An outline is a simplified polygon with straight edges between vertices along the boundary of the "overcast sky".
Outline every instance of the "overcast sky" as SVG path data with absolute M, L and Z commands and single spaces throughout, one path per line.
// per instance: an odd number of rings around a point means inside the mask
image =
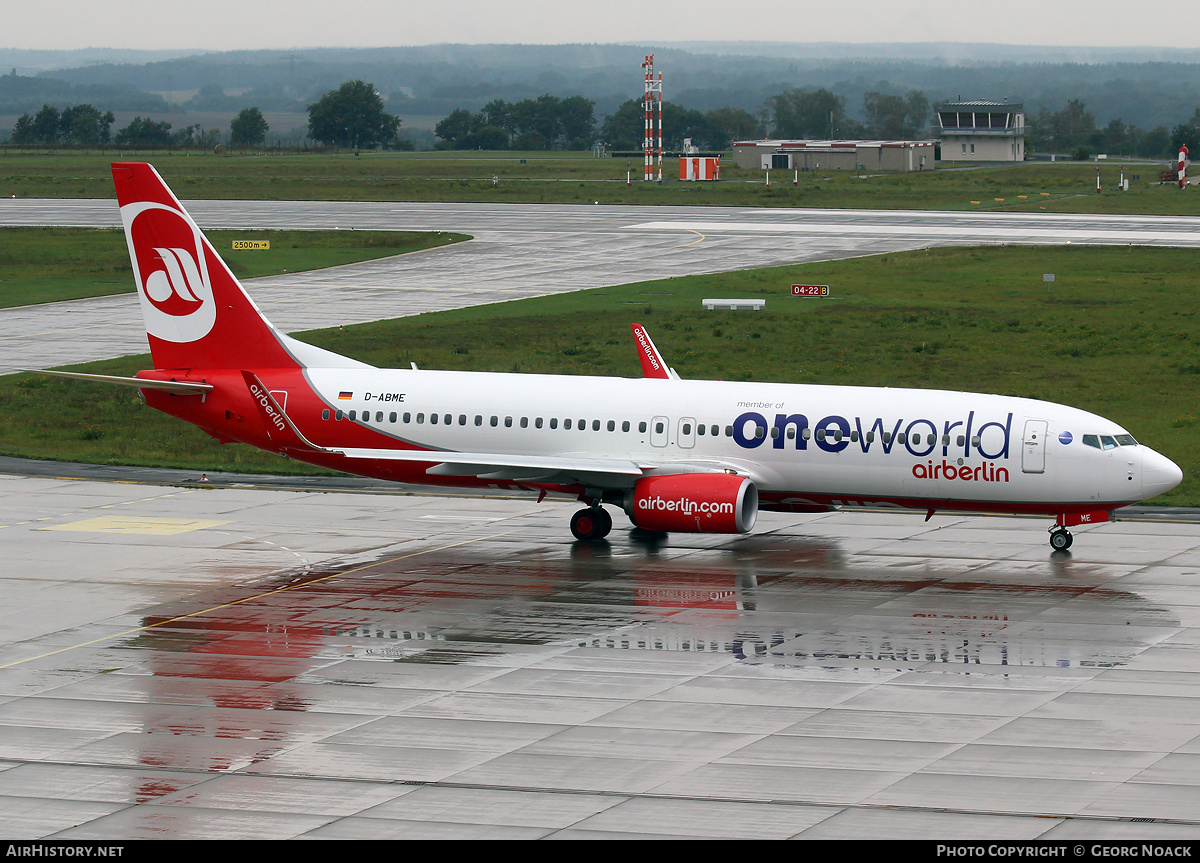
M 0 47 L 54 49 L 97 47 L 225 50 L 267 48 L 407 46 L 443 43 L 514 43 L 533 44 L 749 40 L 803 42 L 984 42 L 1022 45 L 1200 47 L 1200 4 L 1186 0 L 1091 0 L 1011 0 L 990 3 L 929 0 L 760 0 L 743 3 L 704 0 L 670 3 L 627 0 L 355 0 L 208 0 L 186 4 L 125 0 L 36 0 L 9 10 L 0 33 Z

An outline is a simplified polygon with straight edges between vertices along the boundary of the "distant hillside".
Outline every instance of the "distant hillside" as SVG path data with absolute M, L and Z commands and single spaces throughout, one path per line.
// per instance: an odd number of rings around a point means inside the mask
M 641 95 L 643 55 L 653 53 L 664 78 L 664 96 L 672 102 L 702 111 L 730 105 L 756 113 L 768 98 L 791 87 L 827 88 L 845 97 L 849 115 L 862 119 L 863 94 L 870 91 L 900 94 L 921 89 L 932 103 L 945 99 L 1006 98 L 1024 103 L 1030 115 L 1043 106 L 1058 111 L 1071 99 L 1083 99 L 1101 127 L 1114 117 L 1144 129 L 1183 123 L 1200 103 L 1200 51 L 1163 49 L 1052 48 L 944 43 L 881 45 L 766 43 L 680 43 L 661 45 L 444 45 L 382 49 L 310 49 L 197 53 L 165 57 L 157 52 L 107 58 L 94 52 L 71 69 L 57 63 L 81 52 L 29 52 L 46 71 L 36 75 L 0 76 L 0 114 L 36 111 L 44 101 L 61 106 L 86 101 L 107 109 L 133 105 L 129 110 L 160 110 L 149 105 L 172 103 L 184 111 L 231 111 L 254 104 L 266 111 L 302 113 L 306 105 L 346 80 L 360 78 L 375 84 L 391 111 L 403 117 L 443 117 L 459 107 L 475 112 L 494 99 L 513 101 L 548 94 L 562 97 L 579 94 L 594 100 L 598 118 L 612 112 L 623 101 Z M 139 101 L 145 93 L 160 101 Z M 0 60 L 16 54 L 0 50 Z

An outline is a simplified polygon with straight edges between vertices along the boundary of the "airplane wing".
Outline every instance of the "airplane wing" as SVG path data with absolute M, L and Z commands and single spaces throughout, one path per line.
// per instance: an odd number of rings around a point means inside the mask
M 653 466 L 643 466 L 630 460 L 563 456 L 531 456 L 510 454 L 388 449 L 346 448 L 335 450 L 352 459 L 369 459 L 434 463 L 425 473 L 435 476 L 471 476 L 487 480 L 504 480 L 566 484 L 574 482 L 609 487 L 631 487 Z

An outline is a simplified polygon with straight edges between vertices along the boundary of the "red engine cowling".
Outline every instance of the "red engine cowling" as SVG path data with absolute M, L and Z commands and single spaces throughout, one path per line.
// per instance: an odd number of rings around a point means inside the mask
M 755 484 L 747 478 L 731 474 L 701 473 L 689 473 L 644 477 L 625 496 L 624 508 L 635 525 L 646 530 L 703 533 L 745 533 L 750 531 L 756 520 L 758 508 L 758 494 Z

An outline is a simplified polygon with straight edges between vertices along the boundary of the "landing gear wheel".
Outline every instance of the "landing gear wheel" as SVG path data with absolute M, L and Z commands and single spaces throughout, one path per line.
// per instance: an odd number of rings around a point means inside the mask
M 576 512 L 571 520 L 571 530 L 576 539 L 583 541 L 598 540 L 607 536 L 612 529 L 612 519 L 606 510 L 601 507 L 589 507 Z
M 1070 548 L 1073 541 L 1073 536 L 1066 528 L 1060 527 L 1056 527 L 1050 531 L 1050 543 L 1053 549 L 1057 551 L 1064 551 Z

